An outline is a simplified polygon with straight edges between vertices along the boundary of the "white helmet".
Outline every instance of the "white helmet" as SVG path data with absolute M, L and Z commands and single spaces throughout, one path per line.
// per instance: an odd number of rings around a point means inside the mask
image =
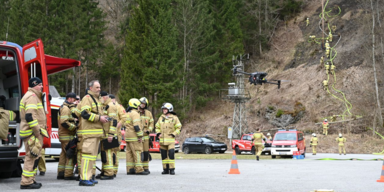
M 342 135 L 343 134 L 339 133 L 339 137 L 342 137 Z
M 173 105 L 170 103 L 163 103 L 162 107 L 160 108 L 163 109 L 165 108 L 168 109 L 168 112 L 173 112 Z
M 312 136 L 316 137 L 316 133 L 313 133 Z
M 325 119 L 323 120 L 326 122 L 329 120 Z
M 270 136 L 272 134 L 268 133 L 267 132 L 267 136 Z

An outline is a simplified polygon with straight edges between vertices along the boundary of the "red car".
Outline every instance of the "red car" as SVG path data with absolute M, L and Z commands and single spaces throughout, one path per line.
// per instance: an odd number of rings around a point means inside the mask
M 150 133 L 150 139 L 151 139 L 153 144 L 153 148 L 150 148 L 149 151 L 152 152 L 160 152 L 160 146 L 158 138 L 156 141 L 156 133 Z M 125 130 L 123 129 L 121 130 L 123 139 L 122 140 L 120 147 L 121 151 L 125 151 L 126 147 L 126 142 L 124 138 L 125 132 Z M 179 142 L 176 139 L 175 142 L 175 151 L 176 153 L 179 152 L 180 148 Z
M 240 152 L 252 152 L 253 155 L 255 150 L 251 137 L 252 139 L 252 134 L 243 134 L 240 140 L 232 140 L 232 149 L 234 149 L 238 155 L 242 153 Z M 262 141 L 263 145 L 264 143 L 264 147 L 262 153 L 262 154 L 269 153 L 270 153 L 271 149 L 271 143 L 273 142 L 268 140 L 267 142 Z

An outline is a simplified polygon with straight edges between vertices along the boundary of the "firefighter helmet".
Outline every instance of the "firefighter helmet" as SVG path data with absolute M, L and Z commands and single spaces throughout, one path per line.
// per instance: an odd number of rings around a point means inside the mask
M 168 109 L 168 112 L 173 112 L 173 105 L 170 103 L 163 103 L 162 107 L 160 108 L 163 109 Z
M 145 97 L 143 97 L 139 99 L 141 103 L 148 105 L 148 99 Z
M 131 98 L 129 101 L 129 107 L 137 109 L 139 106 L 141 102 L 136 98 Z

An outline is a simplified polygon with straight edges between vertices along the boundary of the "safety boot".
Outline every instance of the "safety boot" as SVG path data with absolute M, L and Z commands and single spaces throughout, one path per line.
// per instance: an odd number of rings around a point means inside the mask
M 77 177 L 73 176 L 68 176 L 70 177 L 64 177 L 64 180 L 77 180 Z
M 39 174 L 40 176 L 44 176 L 45 174 L 45 172 L 40 172 Z
M 144 169 L 144 171 L 150 173 L 149 169 Z
M 164 168 L 162 174 L 169 174 L 170 172 L 170 171 L 167 167 L 165 170 Z
M 149 175 L 149 173 L 145 171 L 138 173 L 135 174 L 138 175 Z
M 80 180 L 79 185 L 80 186 L 94 186 L 95 185 L 92 181 L 88 180 Z
M 20 185 L 20 189 L 38 189 L 42 187 L 41 183 L 37 183 L 35 182 L 29 185 Z
M 126 173 L 128 174 L 126 175 L 134 175 L 135 174 L 135 170 L 136 169 L 132 168 L 128 170 L 130 171 Z
M 99 181 L 95 180 L 95 175 L 92 175 L 92 179 L 90 181 L 94 183 L 94 184 L 98 184 L 98 182 Z
M 256 156 L 256 160 L 259 161 L 259 156 Z
M 57 177 L 58 181 L 60 179 L 64 179 L 64 172 L 59 172 Z
M 78 175 L 76 179 L 76 181 L 80 181 L 80 175 Z
M 170 175 L 175 175 L 175 168 L 171 169 L 169 169 L 170 173 Z
M 102 180 L 112 180 L 115 178 L 113 176 L 109 176 L 103 175 L 99 178 Z
M 104 172 L 99 173 L 101 174 L 96 175 L 96 179 L 100 179 L 102 175 L 103 176 L 104 176 Z

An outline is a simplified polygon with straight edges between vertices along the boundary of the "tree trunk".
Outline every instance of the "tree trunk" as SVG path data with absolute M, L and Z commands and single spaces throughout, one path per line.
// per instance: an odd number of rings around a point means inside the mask
M 376 96 L 377 102 L 377 106 L 378 110 L 381 110 L 380 100 L 378 88 L 377 76 L 376 72 L 375 59 L 375 24 L 375 20 L 373 4 L 373 0 L 369 0 L 371 1 L 372 19 L 372 55 L 374 76 L 375 82 Z M 378 115 L 378 120 L 381 128 L 382 125 L 383 127 L 383 121 L 381 111 Z
M 112 91 L 111 88 L 111 84 L 112 78 L 110 76 L 109 81 L 109 91 L 110 95 Z
M 259 4 L 258 9 L 259 25 L 259 39 L 262 39 L 260 38 L 261 36 L 261 1 L 263 0 L 258 0 Z M 262 49 L 261 40 L 259 40 L 259 45 L 260 57 L 262 54 Z
M 72 81 L 71 92 L 73 92 L 74 94 L 75 90 L 75 76 L 76 72 L 75 68 L 73 68 Z
M 78 79 L 78 93 L 81 97 L 81 67 L 79 67 L 79 68 L 78 72 L 79 70 Z

